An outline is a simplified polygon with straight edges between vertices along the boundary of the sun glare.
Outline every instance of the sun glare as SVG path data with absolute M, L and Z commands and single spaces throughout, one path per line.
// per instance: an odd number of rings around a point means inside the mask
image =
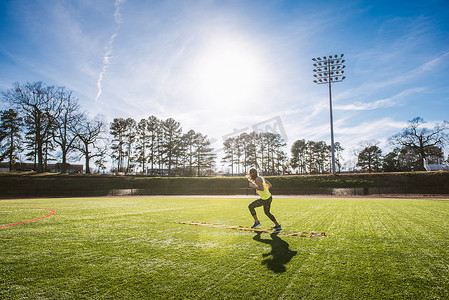
M 194 95 L 194 100 L 202 107 L 228 111 L 235 108 L 246 108 L 254 105 L 260 95 L 266 79 L 266 72 L 264 69 L 263 62 L 258 51 L 247 42 L 236 39 L 228 38 L 216 38 L 203 47 L 198 56 L 192 68 L 193 74 L 192 88 Z

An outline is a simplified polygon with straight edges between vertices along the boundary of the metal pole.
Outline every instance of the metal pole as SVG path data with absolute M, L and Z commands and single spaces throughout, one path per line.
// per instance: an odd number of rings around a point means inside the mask
M 332 78 L 331 80 L 330 70 L 328 73 L 329 97 L 330 117 L 331 141 L 331 156 L 332 170 L 332 174 L 336 175 L 335 162 L 335 156 L 334 141 L 333 122 L 332 103 L 331 86 Z M 330 60 L 328 60 L 328 61 L 329 71 L 330 69 Z
M 312 70 L 316 73 L 313 75 L 315 78 L 314 83 L 319 84 L 329 84 L 329 102 L 330 118 L 331 140 L 331 159 L 332 174 L 336 174 L 335 161 L 335 152 L 334 137 L 333 122 L 332 101 L 331 86 L 333 82 L 340 82 L 344 80 L 347 76 L 343 76 L 345 66 L 343 65 L 344 61 L 343 59 L 344 54 L 339 55 L 341 56 L 335 55 L 314 58 L 311 58 L 314 62 L 313 66 L 317 69 Z

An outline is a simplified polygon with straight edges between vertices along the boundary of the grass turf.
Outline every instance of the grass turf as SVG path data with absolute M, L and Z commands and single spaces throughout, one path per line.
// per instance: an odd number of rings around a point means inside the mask
M 0 299 L 138 299 L 287 299 L 310 298 L 324 299 L 399 298 L 449 299 L 449 200 L 424 199 L 310 198 L 275 198 L 271 210 L 286 230 L 326 232 L 327 238 L 311 238 L 280 236 L 224 229 L 177 224 L 176 221 L 200 221 L 230 225 L 251 225 L 252 220 L 247 208 L 252 198 L 178 197 L 136 197 L 132 198 L 84 198 L 8 200 L 0 201 L 0 226 L 39 218 L 48 215 L 49 211 L 23 206 L 42 207 L 55 210 L 56 214 L 46 219 L 14 226 L 0 228 Z M 264 228 L 272 225 L 259 207 L 259 216 Z

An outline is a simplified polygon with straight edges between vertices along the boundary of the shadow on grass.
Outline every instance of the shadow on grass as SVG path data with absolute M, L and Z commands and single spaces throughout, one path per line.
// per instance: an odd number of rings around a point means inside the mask
M 286 271 L 286 264 L 290 262 L 293 257 L 298 253 L 289 249 L 289 244 L 283 240 L 276 234 L 274 233 L 270 235 L 271 239 L 262 239 L 261 236 L 262 232 L 258 232 L 253 238 L 253 240 L 266 244 L 271 245 L 272 249 L 271 252 L 262 254 L 262 256 L 267 258 L 262 261 L 262 264 L 266 265 L 269 269 L 276 273 L 282 273 Z

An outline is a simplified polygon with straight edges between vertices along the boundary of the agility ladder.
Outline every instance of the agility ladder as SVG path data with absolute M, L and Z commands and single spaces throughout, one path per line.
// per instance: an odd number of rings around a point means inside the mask
M 285 236 L 308 237 L 312 238 L 319 237 L 326 237 L 325 232 L 318 233 L 314 232 L 309 232 L 311 233 L 306 232 L 288 231 L 281 231 L 273 229 L 267 229 L 255 228 L 253 229 L 247 226 L 232 226 L 221 224 L 211 223 L 205 222 L 186 221 L 182 222 L 174 222 L 180 224 L 192 225 L 199 226 L 217 228 L 236 230 L 245 231 L 259 232 L 266 233 L 273 233 L 279 235 Z

